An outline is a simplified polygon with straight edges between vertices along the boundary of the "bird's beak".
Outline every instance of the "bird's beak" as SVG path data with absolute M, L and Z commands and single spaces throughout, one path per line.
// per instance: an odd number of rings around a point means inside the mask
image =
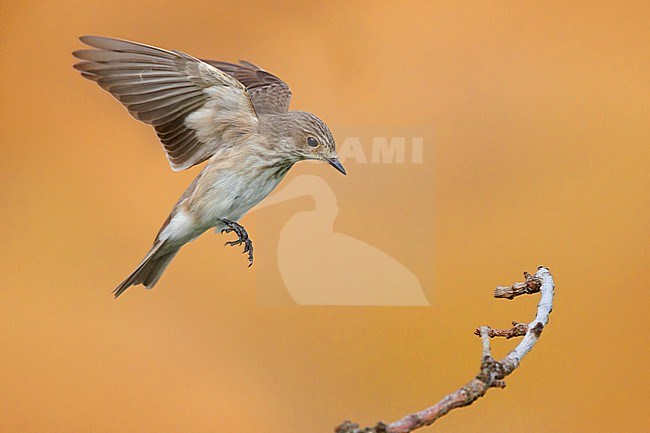
M 338 171 L 344 175 L 346 175 L 346 171 L 345 169 L 339 160 L 337 156 L 327 159 L 327 162 L 332 166 Z

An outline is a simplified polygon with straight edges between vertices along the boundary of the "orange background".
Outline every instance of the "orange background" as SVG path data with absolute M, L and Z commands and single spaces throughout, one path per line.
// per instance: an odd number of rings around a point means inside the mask
M 385 2 L 270 5 L 263 3 L 78 1 L 4 1 L 0 4 L 1 198 L 0 432 L 284 432 L 329 431 L 346 417 L 364 423 L 395 419 L 431 403 L 466 382 L 477 371 L 480 347 L 471 330 L 480 325 L 506 326 L 511 320 L 530 321 L 537 298 L 495 302 L 490 295 L 495 284 L 509 284 L 541 263 L 550 267 L 557 281 L 556 308 L 540 343 L 508 381 L 507 390 L 494 390 L 470 408 L 454 412 L 428 430 L 440 432 L 642 432 L 648 429 L 648 220 L 649 8 L 647 2 Z M 224 239 L 207 234 L 182 251 L 153 292 L 133 288 L 117 303 L 109 291 L 137 264 L 171 206 L 197 171 L 171 173 L 152 131 L 130 118 L 118 103 L 73 71 L 71 51 L 82 47 L 76 37 L 88 33 L 127 38 L 210 58 L 252 60 L 287 80 L 295 92 L 293 107 L 314 111 L 336 130 L 338 125 L 429 126 L 436 134 L 425 150 L 426 182 L 412 182 L 425 172 L 402 178 L 388 166 L 351 164 L 346 178 L 323 166 L 300 164 L 290 174 L 319 173 L 336 192 L 340 210 L 335 229 L 367 240 L 419 271 L 431 308 L 266 306 L 256 301 L 256 279 L 265 279 L 260 269 L 247 270 L 242 255 L 221 246 Z M 281 225 L 258 214 L 242 220 L 251 233 L 262 238 Z M 403 206 L 392 197 L 419 196 L 423 206 Z M 514 341 L 495 343 L 497 355 L 505 354 Z M 418 227 L 435 235 L 418 244 Z

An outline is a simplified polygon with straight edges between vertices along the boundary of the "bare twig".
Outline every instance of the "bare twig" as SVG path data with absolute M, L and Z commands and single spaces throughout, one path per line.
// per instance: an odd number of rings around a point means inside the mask
M 537 308 L 537 313 L 535 319 L 527 325 L 513 322 L 513 328 L 506 330 L 499 330 L 484 326 L 476 330 L 482 341 L 482 353 L 481 370 L 474 379 L 456 391 L 446 396 L 436 404 L 426 409 L 406 416 L 399 420 L 389 424 L 380 422 L 373 427 L 360 428 L 358 424 L 346 421 L 335 429 L 335 433 L 408 433 L 421 427 L 429 425 L 455 408 L 467 406 L 484 395 L 490 388 L 497 387 L 501 388 L 505 387 L 504 379 L 518 367 L 521 360 L 533 347 L 541 335 L 542 331 L 547 323 L 553 306 L 554 288 L 554 281 L 548 268 L 540 266 L 538 270 L 534 276 L 524 272 L 526 281 L 522 283 L 516 283 L 509 287 L 497 287 L 494 296 L 498 298 L 504 298 L 511 299 L 522 294 L 531 294 L 541 291 L 541 298 Z M 496 336 L 510 338 L 517 336 L 524 336 L 521 342 L 502 360 L 496 361 L 491 357 L 490 338 Z
M 512 321 L 513 327 L 509 329 L 495 329 L 488 327 L 488 335 L 490 338 L 499 337 L 504 337 L 508 339 L 515 337 L 527 335 L 526 334 L 528 330 L 528 325 L 523 323 L 513 322 Z M 480 328 L 477 328 L 473 333 L 480 336 Z
M 499 298 L 514 299 L 514 297 L 525 294 L 533 294 L 539 292 L 541 287 L 541 280 L 535 276 L 530 275 L 528 272 L 524 272 L 525 282 L 518 282 L 509 287 L 503 286 L 497 286 L 494 293 L 494 298 Z

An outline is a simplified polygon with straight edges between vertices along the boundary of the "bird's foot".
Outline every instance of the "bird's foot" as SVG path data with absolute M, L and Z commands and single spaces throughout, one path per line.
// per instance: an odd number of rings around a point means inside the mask
M 243 226 L 242 226 L 236 222 L 224 219 L 221 220 L 227 227 L 221 230 L 221 233 L 227 233 L 234 232 L 238 237 L 238 239 L 234 241 L 229 241 L 224 244 L 228 246 L 233 246 L 244 245 L 243 253 L 248 253 L 249 267 L 253 265 L 253 246 L 252 242 Z

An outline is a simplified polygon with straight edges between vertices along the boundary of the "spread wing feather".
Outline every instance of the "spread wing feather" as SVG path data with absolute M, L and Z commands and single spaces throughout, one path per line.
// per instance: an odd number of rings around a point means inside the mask
M 186 169 L 207 159 L 222 146 L 229 144 L 233 137 L 256 128 L 258 120 L 253 103 L 245 85 L 230 75 L 207 63 L 179 51 L 171 51 L 129 41 L 96 36 L 83 36 L 79 40 L 94 48 L 75 51 L 73 55 L 82 61 L 74 66 L 86 78 L 95 82 L 124 105 L 133 117 L 154 127 L 162 143 L 172 169 L 177 171 Z
M 282 80 L 276 76 L 249 62 L 240 60 L 240 64 L 236 64 L 213 60 L 205 60 L 203 61 L 217 68 L 235 78 L 244 85 L 249 93 L 254 104 L 255 108 L 258 113 L 278 114 L 287 112 L 291 101 L 292 93 L 288 85 Z

